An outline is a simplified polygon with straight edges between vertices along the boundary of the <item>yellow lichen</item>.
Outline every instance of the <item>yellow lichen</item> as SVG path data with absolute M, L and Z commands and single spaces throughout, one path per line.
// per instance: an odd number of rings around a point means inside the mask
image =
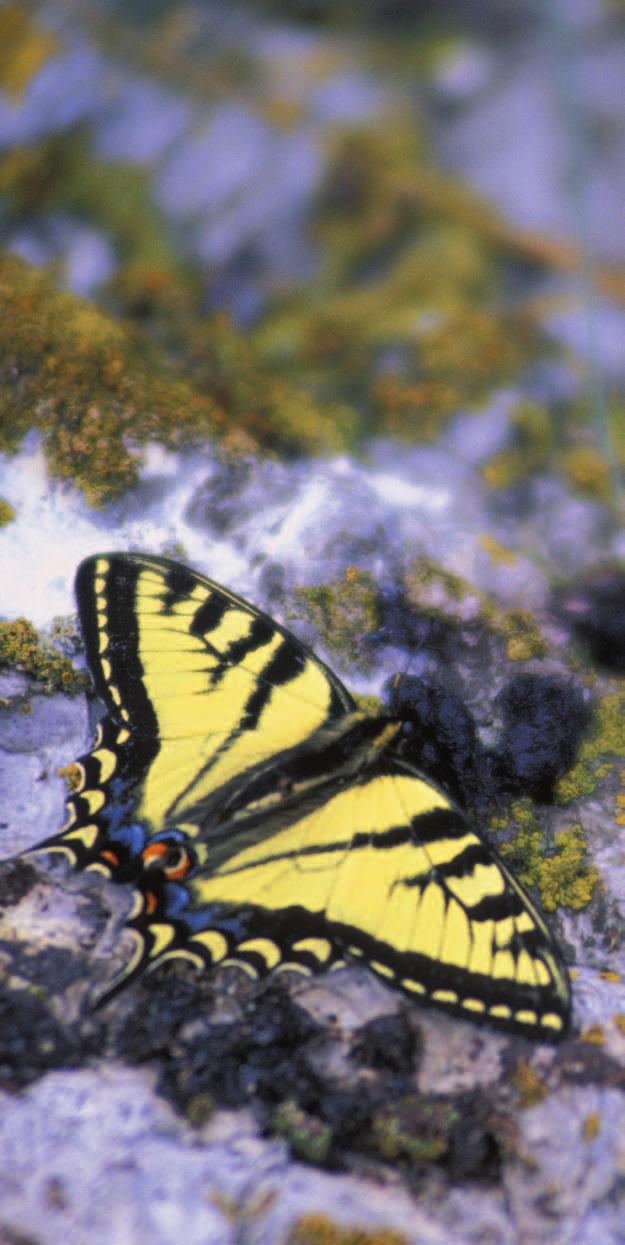
M 338 655 L 365 671 L 372 666 L 372 657 L 363 646 L 363 638 L 380 628 L 381 619 L 375 582 L 369 573 L 350 568 L 342 579 L 319 586 L 296 589 L 294 596 L 297 615 L 308 619 L 314 626 L 324 646 L 332 653 Z
M 42 685 L 42 690 L 49 692 L 58 690 L 73 694 L 85 689 L 88 681 L 84 673 L 75 669 L 70 661 L 61 653 L 50 645 L 41 642 L 33 625 L 23 617 L 13 622 L 0 623 L 0 667 L 12 668 L 30 675 Z
M 15 510 L 10 504 L 3 499 L 0 499 L 0 528 L 7 525 L 15 519 Z
M 582 1137 L 587 1142 L 595 1140 L 599 1133 L 601 1125 L 601 1118 L 598 1112 L 591 1112 L 584 1120 L 582 1124 Z
M 588 905 L 600 877 L 598 869 L 593 865 L 589 864 L 586 840 L 581 826 L 574 826 L 558 833 L 554 837 L 556 853 L 541 861 L 538 881 L 543 907 L 548 911 L 553 911 L 560 906 L 568 907 L 574 910 L 580 910 Z
M 29 5 L 17 2 L 9 2 L 0 7 L 0 89 L 12 96 L 18 97 L 43 64 L 55 53 L 58 45 L 55 36 L 33 20 L 29 13 Z
M 509 660 L 514 661 L 527 661 L 532 658 L 545 657 L 547 650 L 547 646 L 540 632 L 537 622 L 530 613 L 523 611 L 502 611 L 497 621 L 497 630 L 506 640 L 506 649 Z
M 580 1040 L 588 1044 L 601 1046 L 605 1044 L 606 1037 L 603 1026 L 599 1024 L 589 1026 L 580 1033 Z
M 403 1234 L 387 1229 L 368 1229 L 340 1226 L 318 1212 L 302 1215 L 292 1226 L 287 1237 L 287 1245 L 408 1245 L 407 1239 Z
M 381 431 L 410 441 L 431 439 L 458 406 L 479 405 L 492 389 L 518 375 L 541 346 L 533 317 L 505 306 L 497 295 L 503 256 L 498 244 L 493 246 L 492 210 L 458 182 L 443 176 L 430 164 L 418 124 L 393 117 L 390 122 L 355 126 L 330 136 L 330 151 L 325 184 L 319 196 L 314 231 L 321 258 L 319 277 L 297 296 L 291 291 L 255 329 L 254 340 L 263 357 L 335 398 L 346 400 L 360 411 L 360 432 Z
M 548 1093 L 548 1087 L 535 1070 L 526 1060 L 520 1059 L 512 1075 L 512 1081 L 517 1091 L 520 1108 L 528 1108 L 534 1106 L 545 1098 Z
M 145 336 L 127 324 L 113 322 L 89 303 L 53 289 L 48 277 L 9 255 L 0 258 L 0 450 L 12 450 L 31 425 L 39 426 L 50 466 L 55 475 L 75 482 L 92 505 L 104 504 L 137 479 L 141 445 L 154 439 L 171 448 L 210 441 L 219 435 L 231 454 L 238 444 L 250 453 L 260 442 L 284 452 L 341 449 L 351 432 L 350 411 L 337 405 L 317 406 L 310 395 L 260 372 L 242 338 L 222 319 L 204 323 L 201 340 L 197 326 L 197 358 L 186 360 L 192 383 L 180 374 Z
M 577 911 L 586 907 L 590 901 L 600 876 L 596 867 L 589 862 L 586 842 L 582 826 L 574 825 L 554 835 L 554 850 L 547 854 L 544 836 L 533 817 L 517 834 L 501 846 L 501 853 L 524 886 L 538 886 L 543 908 L 548 911 L 554 911 L 559 907 L 567 907 Z
M 575 763 L 571 770 L 559 779 L 555 787 L 555 798 L 561 804 L 592 794 L 599 780 L 609 774 L 617 758 L 625 756 L 625 736 L 623 730 L 623 722 L 625 711 L 625 691 L 614 681 L 615 690 L 602 697 L 595 705 L 591 724 L 580 745 Z
M 376 1111 L 371 1122 L 371 1139 L 379 1155 L 387 1162 L 407 1162 L 415 1166 L 438 1161 L 449 1151 L 452 1133 L 458 1122 L 458 1111 L 453 1104 L 442 1099 L 429 1099 L 425 1096 L 408 1093 L 404 1097 L 390 1102 Z
M 496 609 L 484 594 L 472 587 L 468 581 L 457 575 L 446 570 L 436 562 L 426 557 L 419 557 L 412 560 L 404 575 L 404 587 L 408 603 L 418 611 L 442 617 L 459 625 L 486 624 L 495 615 Z

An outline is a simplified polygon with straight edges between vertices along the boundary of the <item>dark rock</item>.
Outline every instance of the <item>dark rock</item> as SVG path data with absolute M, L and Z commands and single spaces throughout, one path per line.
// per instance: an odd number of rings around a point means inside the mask
M 557 603 L 559 611 L 567 620 L 578 637 L 588 646 L 594 660 L 605 667 L 616 670 L 625 670 L 625 569 L 618 567 L 604 569 L 584 582 L 563 592 L 559 597 Z
M 554 782 L 572 765 L 590 716 L 590 711 L 578 689 L 572 683 L 556 678 L 525 673 L 517 676 L 502 689 L 494 704 L 503 717 L 503 728 L 499 742 L 494 750 L 495 768 L 501 789 L 511 792 L 527 794 L 545 802 L 552 798 Z
M 420 1051 L 419 1035 L 403 1011 L 376 1017 L 360 1028 L 356 1033 L 352 1049 L 352 1057 L 358 1062 L 379 1071 L 386 1071 L 407 1075 L 413 1070 Z

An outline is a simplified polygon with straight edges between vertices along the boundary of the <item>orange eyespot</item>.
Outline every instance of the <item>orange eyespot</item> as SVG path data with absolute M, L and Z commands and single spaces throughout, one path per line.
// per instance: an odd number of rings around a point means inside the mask
M 112 865 L 114 867 L 119 867 L 120 862 L 118 857 L 113 851 L 106 849 L 101 852 L 100 855 L 101 859 Z
M 180 844 L 161 841 L 149 845 L 142 853 L 142 859 L 146 867 L 159 867 L 167 879 L 174 881 L 184 878 L 189 871 L 192 863 L 189 852 Z
M 177 852 L 172 852 L 164 871 L 167 877 L 171 880 L 179 880 L 185 877 L 191 868 L 191 862 L 188 852 L 183 848 L 179 848 Z
M 168 850 L 168 844 L 161 842 L 156 842 L 145 848 L 141 854 L 145 866 L 149 867 L 156 864 L 162 864 Z

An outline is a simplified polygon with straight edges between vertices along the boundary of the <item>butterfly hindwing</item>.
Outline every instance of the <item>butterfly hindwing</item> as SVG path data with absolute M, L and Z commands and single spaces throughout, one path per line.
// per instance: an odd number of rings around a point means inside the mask
M 295 805 L 276 830 L 273 819 L 229 837 L 221 859 L 199 870 L 189 880 L 185 891 L 166 887 L 154 922 L 143 909 L 132 924 L 144 940 L 142 958 L 156 960 L 177 953 L 213 964 L 236 961 L 255 973 L 292 966 L 310 970 L 331 967 L 344 958 L 361 960 L 385 980 L 416 998 L 470 1019 L 487 1019 L 503 1027 L 547 1040 L 562 1036 L 568 1024 L 569 994 L 566 973 L 544 922 L 523 890 L 489 846 L 437 788 L 399 760 L 368 771 L 340 789 L 319 791 L 303 811 Z

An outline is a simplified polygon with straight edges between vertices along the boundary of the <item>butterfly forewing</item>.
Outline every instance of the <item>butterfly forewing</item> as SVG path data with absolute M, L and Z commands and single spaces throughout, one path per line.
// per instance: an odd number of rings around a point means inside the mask
M 75 786 L 68 800 L 69 820 L 62 832 L 43 845 L 67 851 L 77 863 L 116 870 L 116 860 L 132 852 L 137 833 L 120 832 L 121 809 L 125 824 L 140 825 L 147 837 L 180 823 L 193 835 L 198 830 L 187 814 L 201 806 L 218 808 L 223 793 L 234 784 L 242 790 L 248 775 L 356 707 L 338 679 L 291 634 L 258 610 L 199 575 L 165 559 L 129 554 L 110 554 L 87 559 L 78 569 L 76 591 L 88 662 L 97 693 L 107 709 L 94 750 L 78 761 Z

